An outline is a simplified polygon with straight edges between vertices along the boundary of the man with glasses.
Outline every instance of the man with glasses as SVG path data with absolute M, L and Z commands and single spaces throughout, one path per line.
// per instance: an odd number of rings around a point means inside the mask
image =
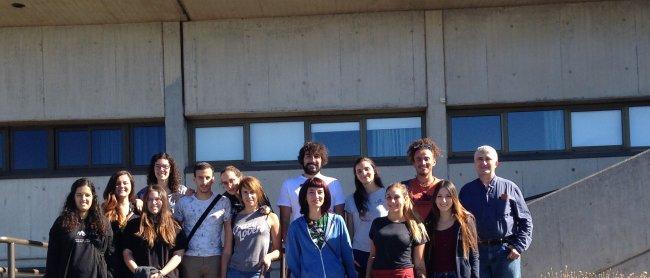
M 514 182 L 497 176 L 495 171 L 499 164 L 497 152 L 492 146 L 479 146 L 474 154 L 474 165 L 478 178 L 464 185 L 460 191 L 459 196 L 462 205 L 475 216 L 478 236 L 480 277 L 484 278 L 499 277 L 521 277 L 520 262 L 520 254 L 527 249 L 531 243 L 533 226 L 531 216 L 520 189 Z

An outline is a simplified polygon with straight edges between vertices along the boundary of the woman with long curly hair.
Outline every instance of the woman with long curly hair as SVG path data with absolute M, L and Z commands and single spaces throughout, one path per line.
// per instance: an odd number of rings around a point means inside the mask
M 373 219 L 387 215 L 387 211 L 384 205 L 386 190 L 381 180 L 378 168 L 370 158 L 366 157 L 360 157 L 355 161 L 353 169 L 354 170 L 355 192 L 347 197 L 345 203 L 345 216 L 346 224 L 352 240 L 353 253 L 358 277 L 365 277 L 366 266 L 370 250 L 370 240 L 368 236 Z
M 393 183 L 386 190 L 386 206 L 388 210 L 388 216 L 376 218 L 372 223 L 369 234 L 371 242 L 371 250 L 367 265 L 366 277 L 374 277 L 378 278 L 389 277 L 426 277 L 426 271 L 423 260 L 424 247 L 428 239 L 426 230 L 419 217 L 415 212 L 406 186 L 401 183 Z
M 134 207 L 135 195 L 134 191 L 135 185 L 134 179 L 131 173 L 125 170 L 121 170 L 114 173 L 109 180 L 103 194 L 104 202 L 102 205 L 103 214 L 110 223 L 113 234 L 113 244 L 115 252 L 106 257 L 109 272 L 114 277 L 126 277 L 131 274 L 124 262 L 122 255 L 122 251 L 120 243 L 122 239 L 127 222 L 136 216 L 134 212 Z
M 66 278 L 71 277 L 86 278 L 106 278 L 108 274 L 106 262 L 104 256 L 112 252 L 112 231 L 109 226 L 108 222 L 100 212 L 95 186 L 89 179 L 81 178 L 73 183 L 64 203 L 63 209 L 51 228 L 49 234 L 49 244 L 46 262 L 46 278 Z
M 191 194 L 194 192 L 188 189 L 185 185 L 181 184 L 181 175 L 173 157 L 167 153 L 164 152 L 153 155 L 149 165 L 147 177 L 147 186 L 157 185 L 163 189 L 164 189 L 168 197 L 169 207 L 173 212 L 176 202 L 185 194 Z M 138 192 L 137 195 L 140 200 L 143 200 L 147 187 L 145 187 Z M 141 210 L 142 203 L 138 202 L 138 210 Z
M 126 227 L 123 243 L 123 254 L 124 260 L 130 271 L 136 274 L 151 278 L 174 278 L 178 277 L 178 268 L 187 245 L 186 238 L 179 224 L 173 219 L 166 192 L 163 188 L 157 185 L 148 186 L 144 199 L 144 207 L 141 217 L 130 220 Z
M 464 208 L 460 202 L 455 185 L 449 181 L 443 180 L 434 191 L 434 203 L 432 209 L 425 222 L 430 239 L 425 248 L 425 261 L 428 277 L 439 278 L 474 278 L 479 277 L 479 262 L 477 240 L 477 234 L 474 216 Z

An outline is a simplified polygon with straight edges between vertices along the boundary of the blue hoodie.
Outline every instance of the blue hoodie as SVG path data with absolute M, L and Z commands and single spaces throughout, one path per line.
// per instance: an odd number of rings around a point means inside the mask
M 356 277 L 351 243 L 347 229 L 343 218 L 339 215 L 329 213 L 327 227 L 325 234 L 325 243 L 320 250 L 309 235 L 307 223 L 304 216 L 297 219 L 290 224 L 285 242 L 287 265 L 291 272 L 291 277 L 346 277 Z

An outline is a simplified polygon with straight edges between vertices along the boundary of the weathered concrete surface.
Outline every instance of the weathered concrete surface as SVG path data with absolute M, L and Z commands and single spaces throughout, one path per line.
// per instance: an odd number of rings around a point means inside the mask
M 190 117 L 249 113 L 306 112 L 336 110 L 426 108 L 426 67 L 424 25 L 424 12 L 392 12 L 383 13 L 338 15 L 184 23 L 185 114 Z
M 163 109 L 163 58 L 161 38 L 161 23 L 143 24 L 78 26 L 15 28 L 0 28 L 0 112 L 0 122 L 23 121 L 90 120 L 148 118 L 162 118 L 164 114 Z
M 534 277 L 553 269 L 562 269 L 567 265 L 569 269 L 593 272 L 617 265 L 637 255 L 647 252 L 650 247 L 649 235 L 650 227 L 650 212 L 647 208 L 647 203 L 650 197 L 650 150 L 614 165 L 528 204 L 532 214 L 535 227 L 532 244 L 529 250 L 523 254 L 523 272 L 525 277 Z M 648 265 L 642 265 L 647 259 L 644 255 L 637 265 L 633 259 L 629 264 L 623 264 L 625 271 L 639 271 L 636 266 L 643 267 L 647 272 Z
M 166 152 L 174 155 L 175 162 L 180 165 L 180 169 L 184 169 L 188 162 L 188 152 L 187 123 L 184 116 L 183 93 L 182 63 L 181 34 L 181 23 L 163 23 L 163 41 L 164 63 L 164 102 L 165 120 Z
M 550 101 L 650 96 L 648 81 L 650 38 L 648 30 L 650 19 L 650 1 L 616 1 L 570 4 L 497 8 L 444 10 L 445 59 L 448 105 L 464 105 L 498 103 L 521 103 L 535 101 L 543 102 Z
M 562 159 L 552 160 L 512 161 L 501 161 L 497 170 L 497 175 L 513 181 L 521 188 L 524 195 L 528 197 L 558 189 L 606 168 L 625 159 L 627 157 L 607 157 L 601 158 Z M 461 164 L 449 164 L 449 179 L 460 187 L 469 182 L 477 178 L 473 163 L 463 163 Z

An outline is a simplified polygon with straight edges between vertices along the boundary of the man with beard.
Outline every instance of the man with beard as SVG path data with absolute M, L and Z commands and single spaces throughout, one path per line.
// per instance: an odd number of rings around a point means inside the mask
M 425 219 L 428 215 L 433 205 L 433 193 L 437 184 L 443 180 L 433 176 L 433 168 L 436 164 L 436 158 L 441 156 L 441 150 L 433 140 L 429 138 L 423 138 L 415 141 L 410 145 L 407 151 L 407 155 L 408 161 L 412 164 L 416 171 L 416 177 L 402 182 L 407 187 L 416 212 L 417 212 L 421 219 Z
M 222 246 L 222 237 L 224 229 L 231 229 L 231 205 L 228 197 L 212 192 L 212 185 L 214 181 L 214 169 L 209 163 L 201 162 L 194 165 L 194 176 L 193 180 L 196 186 L 195 195 L 182 197 L 177 204 L 174 213 L 174 218 L 180 222 L 184 233 L 188 236 L 203 214 L 209 207 L 215 198 L 219 198 L 205 219 L 199 225 L 194 235 L 190 238 L 182 261 L 184 278 L 206 278 L 219 277 L 220 273 Z M 225 236 L 225 240 L 232 240 L 232 237 Z
M 298 195 L 302 184 L 308 179 L 316 177 L 324 181 L 328 186 L 332 200 L 330 209 L 339 215 L 343 215 L 345 199 L 340 182 L 336 178 L 324 176 L 320 172 L 321 168 L 327 164 L 328 158 L 327 148 L 323 144 L 307 141 L 299 151 L 298 160 L 303 169 L 304 173 L 296 177 L 285 180 L 282 185 L 280 194 L 277 202 L 280 209 L 281 229 L 282 238 L 284 238 L 290 223 L 301 216 Z

